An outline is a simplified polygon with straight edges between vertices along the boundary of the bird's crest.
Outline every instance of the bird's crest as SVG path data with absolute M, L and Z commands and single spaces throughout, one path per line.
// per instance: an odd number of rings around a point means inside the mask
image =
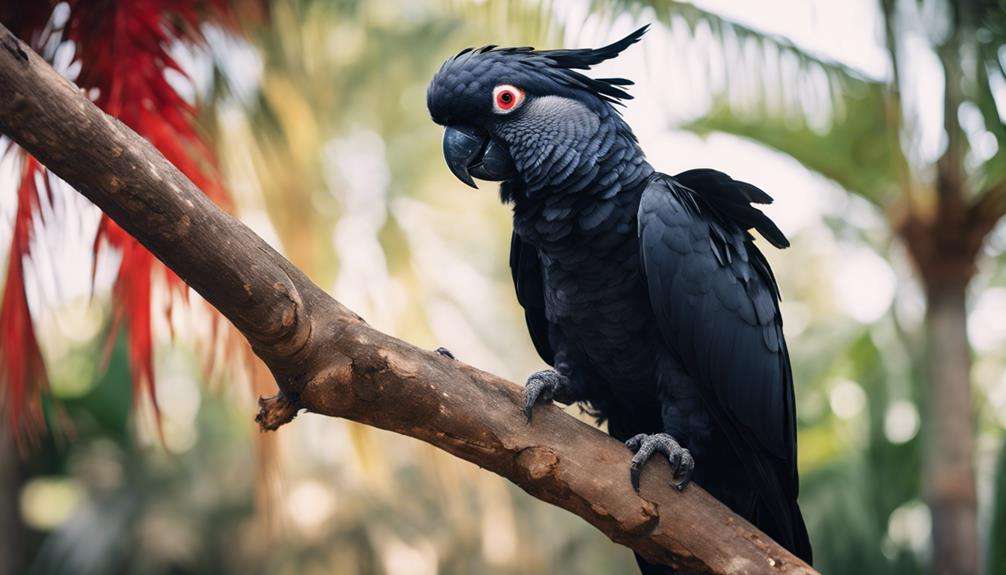
M 543 73 L 567 85 L 592 92 L 605 101 L 616 104 L 633 98 L 622 88 L 633 85 L 632 81 L 622 78 L 592 78 L 576 70 L 586 70 L 606 60 L 614 58 L 631 45 L 639 41 L 649 28 L 648 23 L 614 43 L 598 48 L 536 50 L 532 47 L 517 47 L 501 48 L 495 45 L 490 45 L 479 48 L 466 48 L 445 63 L 442 70 L 463 63 L 467 59 L 486 55 L 490 56 L 500 56 L 508 60 L 516 61 L 533 72 Z

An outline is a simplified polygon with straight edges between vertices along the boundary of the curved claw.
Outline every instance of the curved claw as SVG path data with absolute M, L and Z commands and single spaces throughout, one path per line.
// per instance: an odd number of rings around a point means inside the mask
M 662 433 L 652 435 L 638 434 L 625 442 L 626 446 L 635 453 L 630 464 L 630 479 L 634 490 L 638 491 L 641 472 L 644 465 L 654 452 L 659 452 L 667 456 L 675 478 L 681 478 L 677 483 L 671 485 L 680 492 L 690 483 L 695 464 L 694 459 L 688 450 L 682 447 L 669 435 Z
M 687 449 L 681 449 L 680 459 L 676 463 L 672 461 L 672 467 L 674 470 L 674 476 L 682 478 L 676 483 L 672 484 L 674 488 L 680 492 L 684 490 L 687 485 L 691 482 L 695 464 L 693 457 Z
M 561 389 L 564 383 L 565 377 L 554 370 L 542 370 L 531 375 L 527 380 L 523 394 L 523 412 L 529 424 L 532 420 L 533 410 L 534 406 L 538 403 L 551 401 Z

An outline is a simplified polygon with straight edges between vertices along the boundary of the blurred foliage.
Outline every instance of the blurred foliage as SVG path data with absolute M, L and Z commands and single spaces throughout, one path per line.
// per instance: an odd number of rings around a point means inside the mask
M 28 572 L 40 574 L 169 573 L 344 573 L 426 573 L 435 568 L 452 573 L 506 573 L 551 572 L 574 566 L 575 572 L 622 572 L 632 559 L 612 545 L 594 545 L 603 538 L 575 516 L 538 503 L 498 477 L 485 482 L 486 473 L 447 457 L 431 467 L 427 462 L 436 450 L 382 432 L 381 445 L 397 441 L 402 450 L 391 481 L 402 489 L 375 491 L 370 474 L 349 460 L 313 461 L 297 471 L 298 478 L 270 513 L 284 515 L 280 532 L 268 536 L 262 512 L 254 507 L 255 468 L 247 406 L 216 392 L 204 392 L 192 429 L 193 443 L 176 453 L 166 451 L 151 437 L 138 440 L 132 422 L 130 379 L 125 347 L 120 339 L 104 372 L 85 360 L 96 356 L 87 346 L 73 352 L 90 370 L 81 377 L 95 377 L 86 395 L 65 399 L 66 416 L 76 425 L 71 444 L 47 444 L 23 464 L 27 493 L 39 484 L 56 484 L 72 491 L 74 497 L 21 498 L 30 519 L 36 506 L 69 514 L 51 531 L 30 529 Z M 507 532 L 515 528 L 515 514 L 526 536 Z M 486 552 L 486 546 L 503 544 L 502 548 Z M 170 406 L 174 394 L 164 396 Z
M 167 447 L 162 447 L 142 413 L 132 415 L 127 360 L 121 340 L 103 370 L 100 336 L 70 345 L 53 335 L 44 342 L 58 369 L 53 385 L 76 432 L 69 441 L 47 443 L 23 464 L 19 486 L 29 537 L 20 552 L 34 573 L 635 573 L 632 556 L 578 518 L 533 499 L 501 479 L 416 441 L 326 418 L 304 415 L 277 435 L 281 483 L 271 489 L 271 506 L 261 506 L 249 393 L 226 384 L 199 391 L 194 381 L 241 379 L 224 369 L 203 370 L 183 328 L 176 341 L 157 356 Z M 186 64 L 207 67 L 205 127 L 217 140 L 222 169 L 235 194 L 239 214 L 319 283 L 378 328 L 427 347 L 445 345 L 467 362 L 516 380 L 539 367 L 514 299 L 506 265 L 510 219 L 490 189 L 474 193 L 455 182 L 440 160 L 440 133 L 425 111 L 425 86 L 445 56 L 467 46 L 488 43 L 558 45 L 565 31 L 552 2 L 431 0 L 270 0 L 270 19 L 249 25 L 247 42 L 208 32 L 212 53 L 187 55 Z M 837 270 L 820 262 L 826 245 L 835 266 L 856 249 L 880 257 L 897 273 L 897 298 L 911 303 L 918 292 L 878 210 L 900 191 L 908 155 L 894 146 L 884 110 L 885 86 L 840 64 L 809 54 L 782 37 L 762 33 L 688 3 L 673 1 L 591 0 L 588 7 L 603 21 L 627 12 L 635 18 L 658 19 L 669 33 L 703 37 L 739 51 L 708 66 L 760 63 L 770 58 L 791 62 L 801 81 L 829 88 L 772 96 L 780 77 L 764 73 L 752 99 L 712 97 L 707 114 L 686 124 L 689 131 L 734 133 L 780 151 L 857 196 L 841 199 L 839 208 L 869 217 L 829 217 L 792 237 L 794 248 L 773 260 L 785 295 L 784 307 L 798 385 L 802 504 L 823 573 L 920 573 L 928 565 L 928 527 L 920 477 L 925 425 L 917 413 L 922 401 L 917 322 L 895 304 L 869 323 L 854 320 L 831 302 Z M 985 451 L 999 451 L 998 471 L 984 474 L 990 574 L 1006 562 L 1006 472 L 1000 393 L 1004 352 L 976 351 L 976 370 L 989 373 L 979 405 Z M 979 289 L 1005 285 L 1003 266 L 993 262 Z M 1001 261 L 1006 239 L 989 247 Z M 68 307 L 103 307 L 97 302 L 71 302 Z M 742 47 L 750 40 L 760 47 L 752 55 Z M 823 101 L 828 111 L 824 123 L 816 115 Z M 31 492 L 65 494 L 32 499 Z
M 794 157 L 808 168 L 838 182 L 846 189 L 884 207 L 907 187 L 928 188 L 925 177 L 910 171 L 927 167 L 911 144 L 903 144 L 900 138 L 917 138 L 922 119 L 914 117 L 901 98 L 908 88 L 900 73 L 906 44 L 920 38 L 939 57 L 944 73 L 960 84 L 959 103 L 973 106 L 981 118 L 981 125 L 998 143 L 989 158 L 972 157 L 975 189 L 993 188 L 1006 178 L 1006 130 L 993 92 L 1006 80 L 1006 64 L 1001 50 L 1006 43 L 1006 5 L 1000 0 L 919 0 L 915 2 L 888 0 L 878 2 L 893 68 L 890 79 L 875 80 L 848 66 L 804 50 L 786 38 L 753 29 L 686 2 L 674 0 L 592 0 L 597 10 L 613 15 L 627 11 L 637 14 L 652 14 L 670 28 L 683 23 L 692 35 L 711 34 L 722 53 L 707 64 L 723 78 L 708 113 L 684 127 L 702 133 L 717 131 L 748 138 Z M 948 129 L 967 147 L 971 134 L 965 139 L 958 119 L 946 123 Z M 756 89 L 737 91 L 741 76 L 757 84 Z M 826 122 L 821 122 L 821 103 L 830 108 Z M 754 68 L 756 74 L 741 74 Z
M 990 511 L 991 518 L 987 544 L 989 550 L 986 565 L 988 575 L 1001 575 L 1006 574 L 1006 442 L 1004 442 L 997 457 L 997 463 L 993 480 L 993 507 Z
M 723 132 L 750 139 L 792 157 L 808 168 L 836 182 L 846 190 L 857 194 L 881 207 L 900 190 L 899 174 L 905 163 L 894 133 L 887 129 L 886 124 L 883 87 L 876 83 L 847 79 L 849 86 L 836 94 L 836 111 L 827 129 L 823 131 L 811 125 L 806 116 L 799 114 L 773 114 L 766 111 L 758 115 L 738 114 L 726 103 L 717 104 L 707 115 L 685 124 L 684 128 L 703 135 L 715 132 Z
M 897 549 L 887 541 L 889 516 L 900 506 L 919 496 L 920 458 L 918 436 L 900 445 L 892 444 L 884 435 L 884 420 L 891 403 L 888 375 L 882 353 L 870 333 L 866 332 L 850 343 L 843 361 L 848 378 L 862 385 L 868 400 L 865 416 L 854 424 L 865 427 L 855 431 L 866 436 L 862 450 L 836 457 L 824 468 L 803 475 L 801 504 L 810 522 L 810 529 L 814 536 L 816 566 L 824 573 L 920 573 L 920 561 L 906 548 Z

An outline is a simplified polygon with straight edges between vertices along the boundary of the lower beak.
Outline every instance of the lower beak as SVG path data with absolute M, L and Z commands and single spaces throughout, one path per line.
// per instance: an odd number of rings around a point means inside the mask
M 487 139 L 478 137 L 470 133 L 454 128 L 448 127 L 445 132 L 443 143 L 443 151 L 446 163 L 453 174 L 462 182 L 474 188 L 478 188 L 469 172 L 470 166 L 479 162 L 479 157 L 485 145 Z

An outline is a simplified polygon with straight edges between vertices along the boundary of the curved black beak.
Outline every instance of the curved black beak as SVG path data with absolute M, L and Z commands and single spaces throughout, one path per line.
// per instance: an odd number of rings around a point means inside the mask
M 502 181 L 510 179 L 516 175 L 514 164 L 503 142 L 493 138 L 480 136 L 468 131 L 451 127 L 446 127 L 443 144 L 444 157 L 449 168 L 458 179 L 473 188 L 477 188 L 473 177 L 493 181 Z
M 449 126 L 445 132 L 443 142 L 443 151 L 446 163 L 453 174 L 462 182 L 476 189 L 478 188 L 469 172 L 469 167 L 477 163 L 480 154 L 486 142 L 486 138 L 480 138 L 472 134 Z

